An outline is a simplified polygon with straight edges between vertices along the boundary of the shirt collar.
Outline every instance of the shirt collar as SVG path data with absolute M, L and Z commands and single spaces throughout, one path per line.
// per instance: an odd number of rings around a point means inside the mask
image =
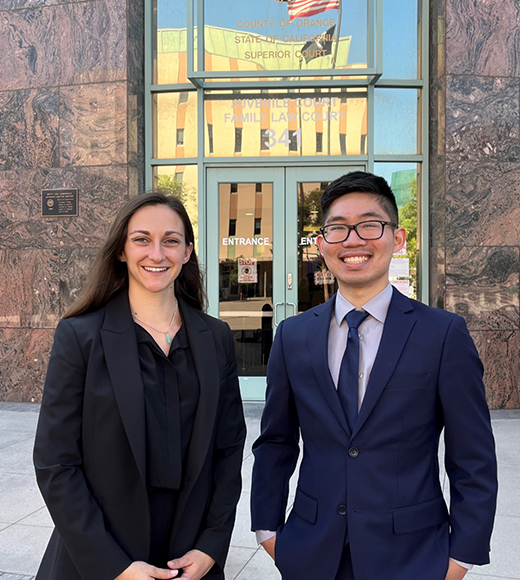
M 392 298 L 393 292 L 390 282 L 383 290 L 364 304 L 361 308 L 370 314 L 375 319 L 384 324 Z M 339 327 L 348 313 L 352 310 L 356 309 L 356 307 L 343 297 L 339 291 L 336 293 L 335 308 L 335 314 L 336 322 Z

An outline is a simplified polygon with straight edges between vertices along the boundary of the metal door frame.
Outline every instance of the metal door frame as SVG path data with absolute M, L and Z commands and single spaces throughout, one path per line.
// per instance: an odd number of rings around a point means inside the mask
M 299 166 L 207 167 L 205 176 L 206 190 L 206 227 L 204 236 L 206 273 L 206 284 L 209 307 L 208 314 L 219 318 L 219 183 L 273 183 L 273 334 L 282 319 L 297 314 L 298 306 L 298 209 L 297 186 L 298 182 L 319 182 L 330 181 L 352 170 L 366 170 L 366 164 L 358 162 L 354 164 L 331 165 L 303 167 Z M 239 377 L 242 399 L 252 401 L 263 401 L 265 397 L 266 377 Z M 288 273 L 293 275 L 292 289 L 287 288 Z

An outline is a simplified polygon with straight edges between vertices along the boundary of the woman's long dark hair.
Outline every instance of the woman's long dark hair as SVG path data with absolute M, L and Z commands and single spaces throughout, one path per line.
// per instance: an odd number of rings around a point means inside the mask
M 127 202 L 119 212 L 109 231 L 108 238 L 95 259 L 86 282 L 82 288 L 76 300 L 66 312 L 63 318 L 67 318 L 95 310 L 105 304 L 116 294 L 128 286 L 128 274 L 126 264 L 119 260 L 126 242 L 128 230 L 128 222 L 135 213 L 144 207 L 164 205 L 174 211 L 182 219 L 186 245 L 194 244 L 194 234 L 192 225 L 185 208 L 179 199 L 159 192 L 152 192 L 135 197 Z M 182 299 L 191 306 L 199 310 L 205 310 L 206 302 L 202 277 L 194 249 L 187 263 L 183 265 L 181 271 L 174 284 L 176 298 Z

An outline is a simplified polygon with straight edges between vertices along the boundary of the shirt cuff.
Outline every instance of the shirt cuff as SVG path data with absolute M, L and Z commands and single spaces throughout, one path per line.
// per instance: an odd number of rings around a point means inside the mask
M 467 569 L 468 570 L 472 570 L 474 565 L 472 564 L 462 562 L 457 560 L 453 558 L 449 558 L 459 565 Z
M 262 530 L 257 530 L 256 532 L 255 530 L 256 538 L 257 542 L 259 545 L 268 540 L 276 536 L 276 532 L 272 531 Z

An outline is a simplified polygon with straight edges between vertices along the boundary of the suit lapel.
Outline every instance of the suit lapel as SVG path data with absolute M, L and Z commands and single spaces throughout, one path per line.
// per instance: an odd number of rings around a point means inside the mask
M 219 395 L 219 369 L 215 344 L 215 336 L 199 312 L 180 300 L 181 313 L 186 330 L 199 381 L 200 397 L 187 456 L 186 477 L 186 499 L 201 470 L 207 455 L 215 424 Z M 179 513 L 182 513 L 182 509 L 178 509 Z
M 392 298 L 386 319 L 380 344 L 361 407 L 353 432 L 353 437 L 357 434 L 370 414 L 394 371 L 412 329 L 416 321 L 416 315 L 411 301 L 394 288 Z
M 100 331 L 106 362 L 122 421 L 136 462 L 143 481 L 146 482 L 146 466 L 144 396 L 135 331 L 129 305 L 127 292 L 124 291 L 107 303 L 105 320 Z
M 328 362 L 328 347 L 329 331 L 331 318 L 334 314 L 335 297 L 314 309 L 314 316 L 309 320 L 307 328 L 307 335 L 309 352 L 316 378 L 326 400 L 334 414 L 350 438 L 350 429 L 345 417 L 338 394 L 331 375 Z

